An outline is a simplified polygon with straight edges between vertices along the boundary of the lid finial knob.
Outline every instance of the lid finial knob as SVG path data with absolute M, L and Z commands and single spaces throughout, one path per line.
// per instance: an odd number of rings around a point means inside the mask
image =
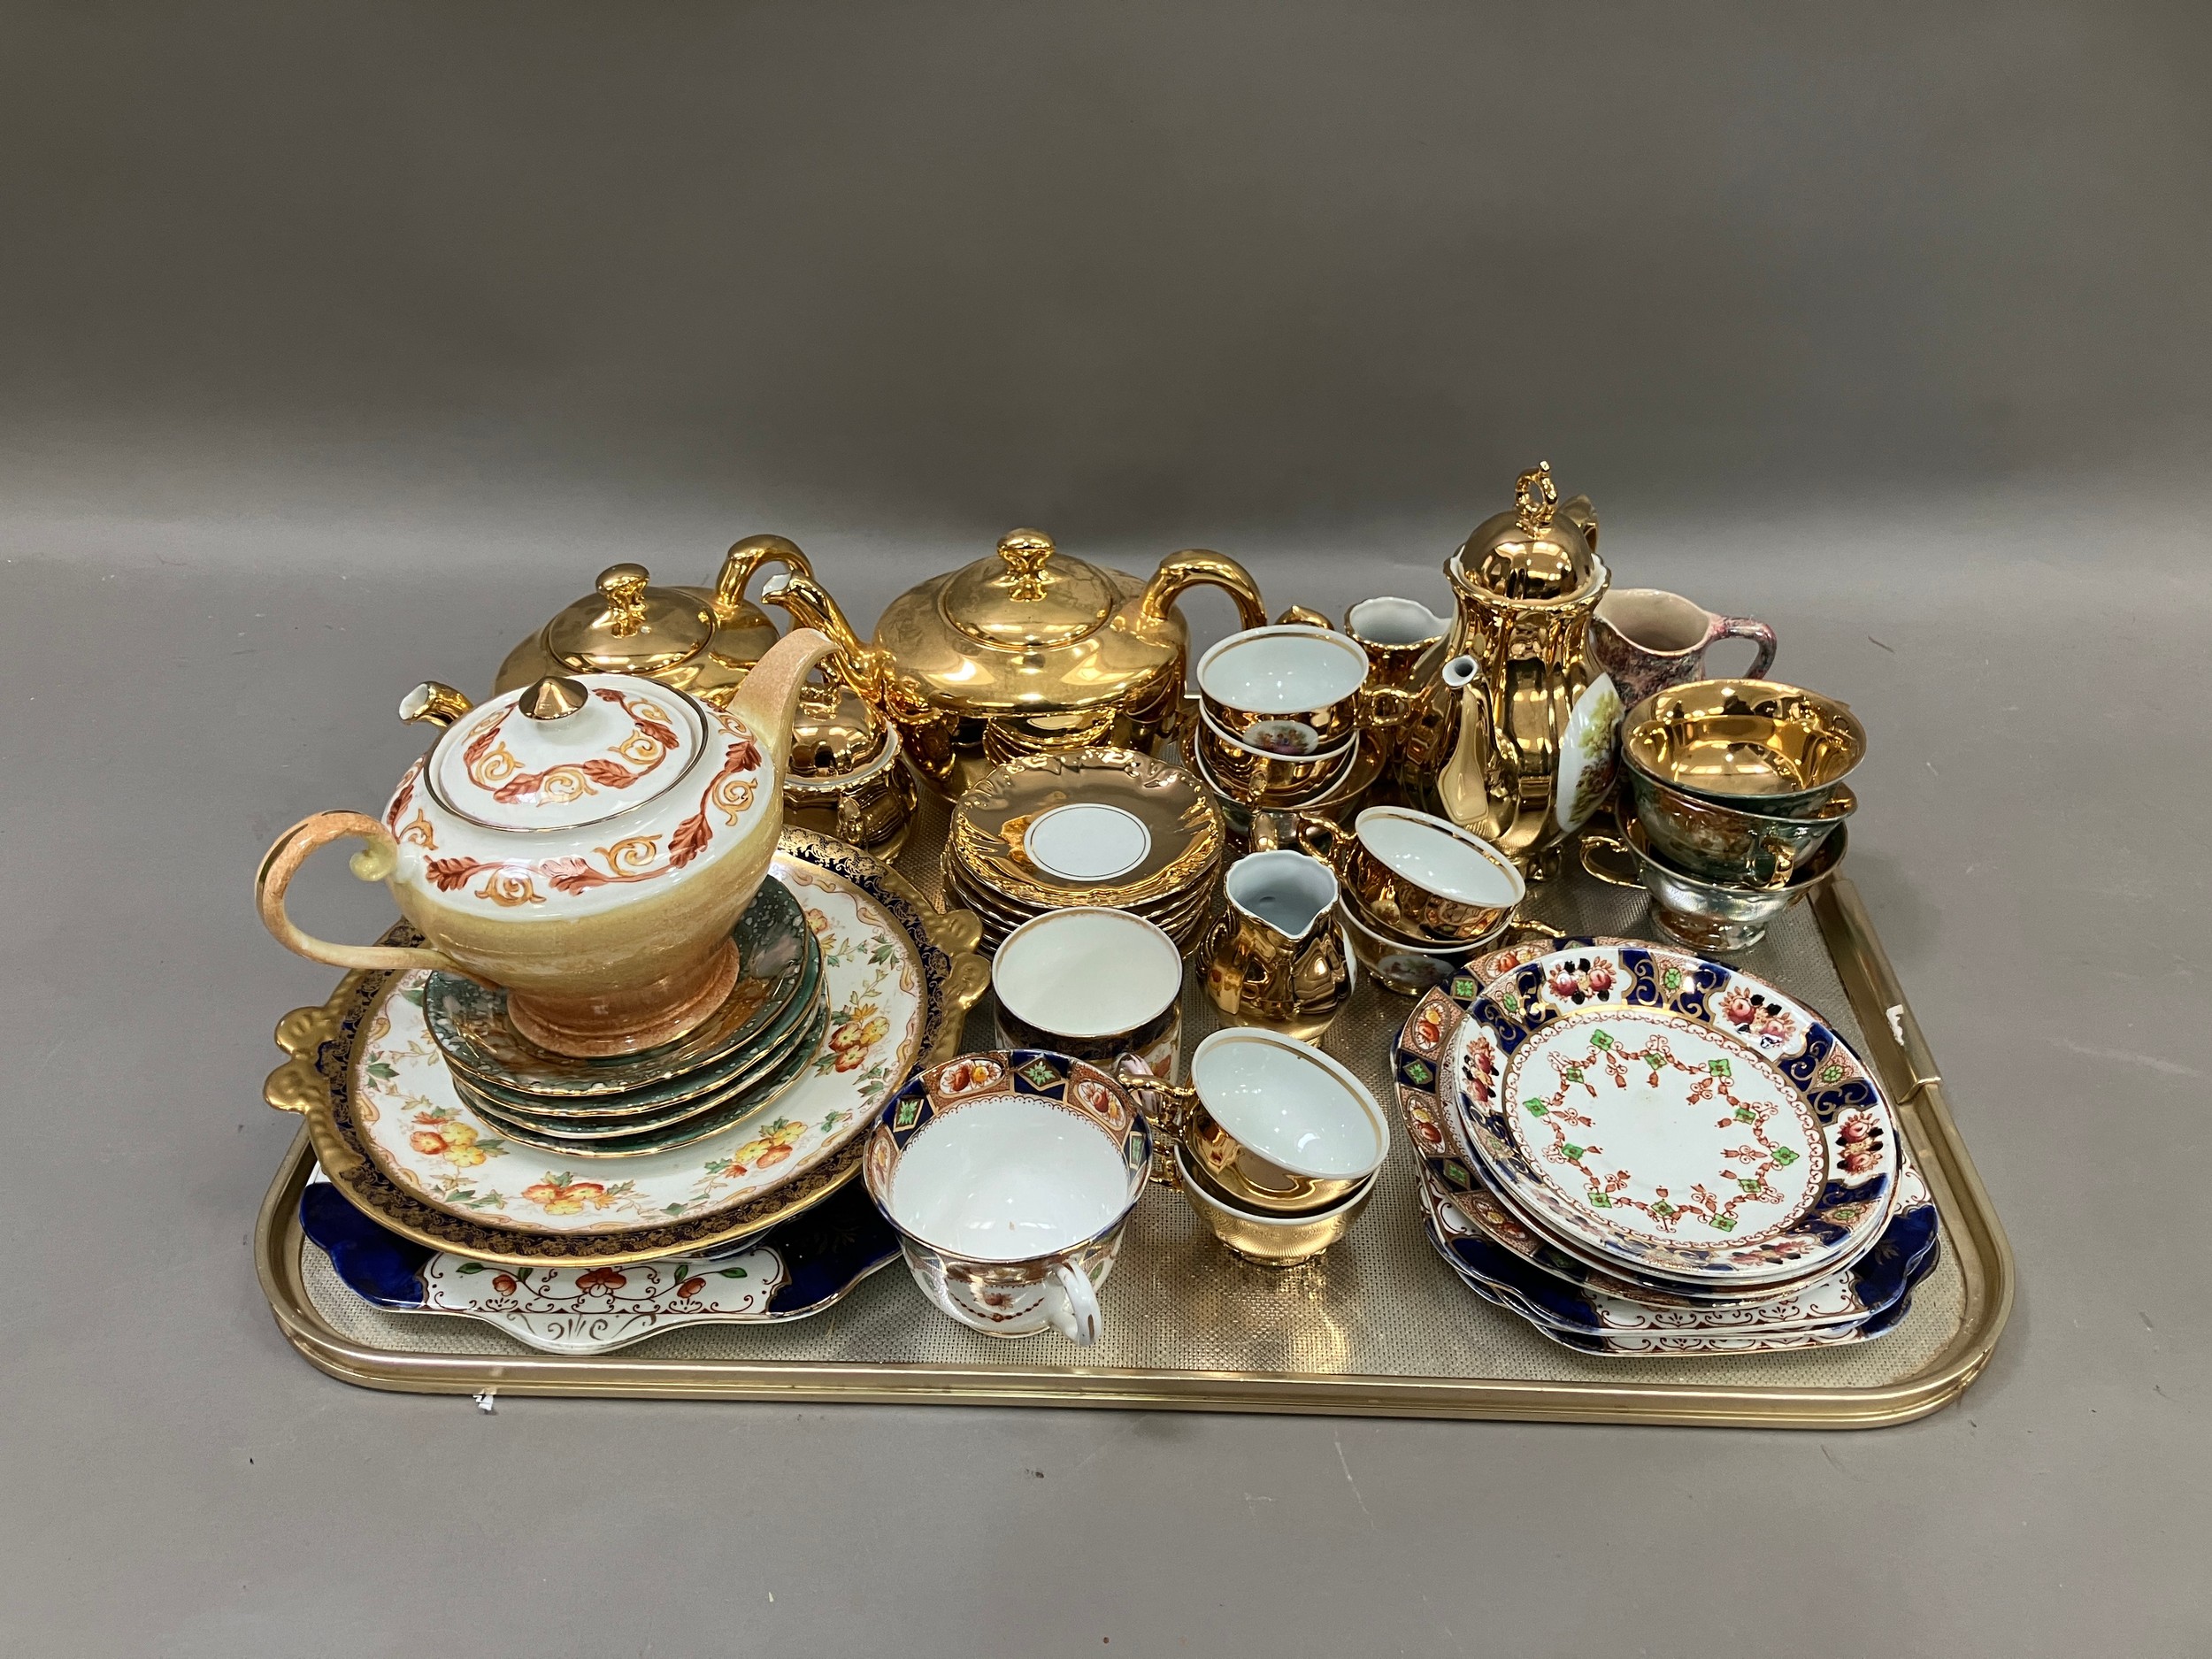
M 634 563 L 625 562 L 610 566 L 597 576 L 595 586 L 610 601 L 609 628 L 614 637 L 627 637 L 640 632 L 645 626 L 647 611 L 645 595 L 650 574 L 646 567 Z
M 1032 603 L 1044 599 L 1047 590 L 1042 572 L 1056 550 L 1050 535 L 1033 528 L 1020 527 L 1008 532 L 1000 541 L 996 549 L 1013 574 L 1009 597 L 1018 602 Z
M 1554 517 L 1558 500 L 1557 489 L 1548 461 L 1541 461 L 1537 467 L 1520 473 L 1517 481 L 1516 503 L 1522 531 L 1532 534 L 1548 528 Z
M 546 676 L 537 680 L 521 694 L 518 705 L 521 712 L 531 720 L 549 722 L 571 716 L 585 706 L 588 697 L 588 688 L 575 680 L 563 676 Z

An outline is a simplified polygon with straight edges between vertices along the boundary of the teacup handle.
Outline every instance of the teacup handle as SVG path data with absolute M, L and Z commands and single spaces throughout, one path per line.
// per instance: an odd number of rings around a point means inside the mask
M 1115 1071 L 1115 1080 L 1140 1102 L 1140 1109 L 1152 1132 L 1153 1155 L 1149 1180 L 1172 1190 L 1181 1190 L 1181 1178 L 1176 1167 L 1173 1149 L 1190 1121 L 1198 1102 L 1197 1089 L 1154 1072 L 1143 1058 L 1133 1054 L 1121 1056 Z
M 388 830 L 376 819 L 355 811 L 326 811 L 312 816 L 282 833 L 265 856 L 256 877 L 256 903 L 266 928 L 281 944 L 310 960 L 350 970 L 384 971 L 424 968 L 457 972 L 466 972 L 442 952 L 427 948 L 339 944 L 308 934 L 288 918 L 284 896 L 295 874 L 312 852 L 335 840 L 357 836 L 367 845 L 349 862 L 354 875 L 365 881 L 382 881 L 396 867 L 398 844 Z
M 1755 618 L 1739 617 L 1716 617 L 1708 632 L 1707 645 L 1728 638 L 1745 638 L 1757 642 L 1754 662 L 1741 678 L 1758 680 L 1765 679 L 1776 657 L 1777 642 L 1775 633 L 1770 626 Z
M 1583 869 L 1593 877 L 1605 883 L 1617 887 L 1641 889 L 1643 883 L 1632 874 L 1619 874 L 1604 855 L 1618 857 L 1632 872 L 1635 868 L 1633 854 L 1625 841 L 1613 834 L 1586 828 L 1581 832 L 1579 857 Z
M 1339 823 L 1320 812 L 1307 811 L 1297 814 L 1294 823 L 1294 839 L 1299 849 L 1340 873 L 1340 857 L 1347 851 L 1351 834 Z
M 1091 1346 L 1096 1342 L 1100 1328 L 1100 1313 L 1094 1288 L 1084 1270 L 1073 1263 L 1057 1264 L 1044 1287 L 1044 1309 L 1048 1320 L 1058 1333 L 1078 1345 Z

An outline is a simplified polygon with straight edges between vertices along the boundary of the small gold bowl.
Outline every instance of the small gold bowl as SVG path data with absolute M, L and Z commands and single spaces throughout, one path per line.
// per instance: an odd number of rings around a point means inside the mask
M 1287 756 L 1254 748 L 1223 732 L 1202 710 L 1194 724 L 1192 737 L 1195 758 L 1214 786 L 1241 805 L 1250 808 L 1283 808 L 1299 806 L 1330 793 L 1356 762 L 1359 745 L 1356 737 L 1330 749 L 1304 756 Z
M 1362 1215 L 1374 1190 L 1376 1177 L 1371 1174 L 1350 1194 L 1325 1209 L 1300 1215 L 1267 1214 L 1233 1204 L 1202 1179 L 1188 1149 L 1179 1142 L 1172 1152 L 1187 1202 L 1229 1252 L 1255 1264 L 1272 1268 L 1289 1268 L 1314 1259 L 1340 1240 Z
M 1867 733 L 1854 713 L 1841 702 L 1775 681 L 1713 680 L 1692 682 L 1654 693 L 1631 708 L 1621 723 L 1621 750 L 1632 772 L 1688 795 L 1789 818 L 1805 818 L 1833 795 L 1867 752 Z
M 1300 823 L 1300 843 L 1333 866 L 1362 916 L 1390 935 L 1424 946 L 1451 947 L 1489 938 L 1510 919 L 1526 895 L 1525 879 L 1502 851 L 1448 820 L 1404 807 L 1379 805 L 1360 811 L 1348 835 L 1333 821 L 1320 815 Z

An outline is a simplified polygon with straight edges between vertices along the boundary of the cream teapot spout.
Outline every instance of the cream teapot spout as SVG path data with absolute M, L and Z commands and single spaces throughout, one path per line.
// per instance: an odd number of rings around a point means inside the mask
M 831 637 L 810 626 L 794 628 L 753 665 L 730 701 L 729 710 L 751 728 L 774 774 L 780 778 L 787 768 L 791 733 L 802 687 L 811 670 L 839 649 Z

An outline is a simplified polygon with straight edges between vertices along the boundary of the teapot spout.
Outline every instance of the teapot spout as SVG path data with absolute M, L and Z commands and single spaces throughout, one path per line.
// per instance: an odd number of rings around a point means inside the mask
M 826 634 L 810 627 L 794 628 L 752 666 L 730 701 L 730 710 L 750 727 L 779 777 L 785 770 L 799 695 L 809 673 L 839 648 Z

